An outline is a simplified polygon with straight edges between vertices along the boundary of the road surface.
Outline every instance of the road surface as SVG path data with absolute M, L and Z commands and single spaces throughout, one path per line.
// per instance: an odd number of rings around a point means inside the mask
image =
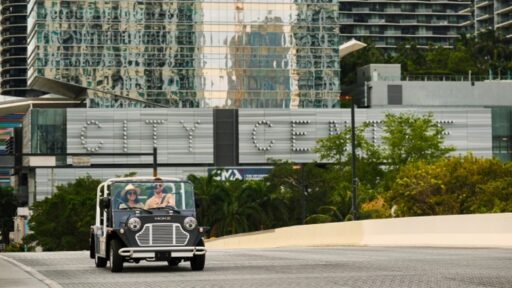
M 167 267 L 165 262 L 155 263 L 126 264 L 123 273 L 111 273 L 107 268 L 94 268 L 94 261 L 88 257 L 88 251 L 72 252 L 17 253 L 8 253 L 3 255 L 33 269 L 59 286 L 80 288 L 95 287 L 127 288 L 132 287 L 249 287 L 279 288 L 314 287 L 348 287 L 359 288 L 374 287 L 378 288 L 423 287 L 435 288 L 446 287 L 474 288 L 479 287 L 512 288 L 512 249 L 468 249 L 446 248 L 394 248 L 372 247 L 319 247 L 317 248 L 291 248 L 248 250 L 208 250 L 205 270 L 201 272 L 192 272 L 188 263 L 183 263 L 176 267 Z

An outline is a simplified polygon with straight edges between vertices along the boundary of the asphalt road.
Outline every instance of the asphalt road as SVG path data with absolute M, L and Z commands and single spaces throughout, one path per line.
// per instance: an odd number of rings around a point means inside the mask
M 167 267 L 165 262 L 155 263 L 126 264 L 124 272 L 115 274 L 104 268 L 95 268 L 86 251 L 78 252 L 16 253 L 2 254 L 33 269 L 63 287 L 121 287 L 125 288 L 134 287 L 277 287 L 281 288 L 292 287 L 370 287 L 387 288 L 414 287 L 420 288 L 459 287 L 463 288 L 486 287 L 512 288 L 512 249 L 466 249 L 444 248 L 391 248 L 369 247 L 320 247 L 316 248 L 297 248 L 254 250 L 208 250 L 205 270 L 201 272 L 192 272 L 188 263 L 183 263 L 176 267 Z

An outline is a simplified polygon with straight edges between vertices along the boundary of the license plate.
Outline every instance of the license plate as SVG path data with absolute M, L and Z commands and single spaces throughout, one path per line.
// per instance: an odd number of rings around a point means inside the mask
M 158 261 L 165 261 L 169 259 L 170 257 L 171 259 L 171 252 L 156 252 L 155 255 L 155 260 Z

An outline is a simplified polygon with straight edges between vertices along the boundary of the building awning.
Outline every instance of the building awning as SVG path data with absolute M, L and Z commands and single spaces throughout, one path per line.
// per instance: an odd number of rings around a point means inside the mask
M 36 76 L 30 83 L 30 88 L 55 94 L 64 96 L 73 99 L 84 98 L 86 94 L 87 88 L 79 85 L 72 84 L 57 80 L 47 78 L 38 76 Z
M 26 113 L 29 109 L 34 108 L 58 108 L 79 107 L 83 107 L 86 105 L 82 102 L 84 101 L 63 98 L 61 97 L 41 97 L 37 98 L 23 98 L 19 100 L 13 100 L 0 102 L 0 116 L 19 113 Z
M 342 58 L 348 54 L 365 47 L 368 45 L 364 43 L 353 39 L 339 46 L 339 57 Z

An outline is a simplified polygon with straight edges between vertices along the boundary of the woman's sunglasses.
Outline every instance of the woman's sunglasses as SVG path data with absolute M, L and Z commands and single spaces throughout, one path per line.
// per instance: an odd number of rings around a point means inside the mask
M 127 195 L 137 195 L 137 192 L 135 191 L 129 191 L 128 190 Z

